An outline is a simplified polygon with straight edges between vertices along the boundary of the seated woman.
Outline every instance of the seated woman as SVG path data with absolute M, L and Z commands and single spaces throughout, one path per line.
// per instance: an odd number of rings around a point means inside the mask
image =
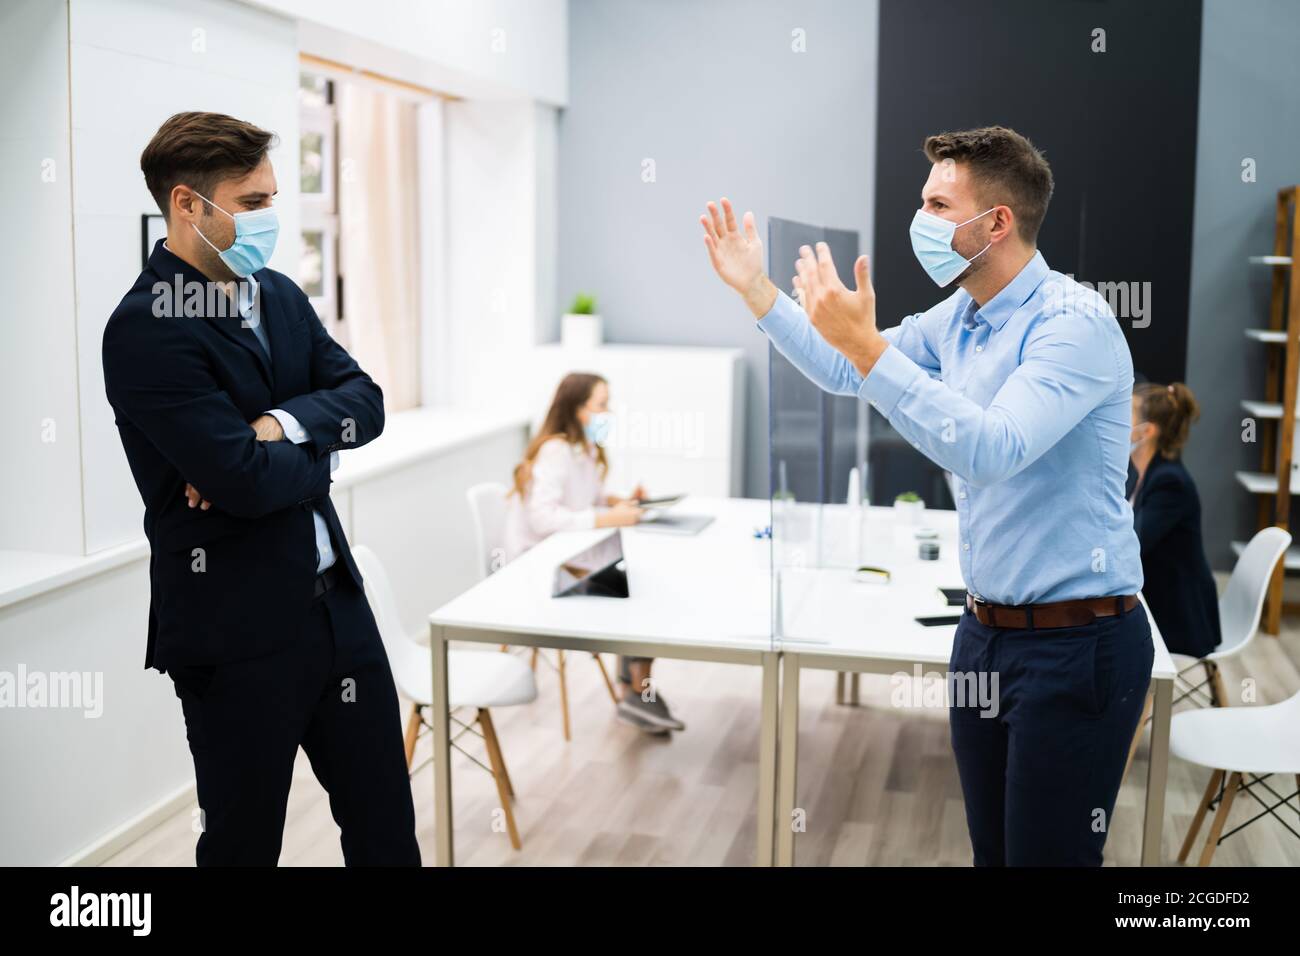
M 1138 478 L 1131 498 L 1145 579 L 1142 592 L 1169 651 L 1200 658 L 1210 653 L 1221 641 L 1217 590 L 1203 550 L 1200 501 L 1192 478 L 1180 460 L 1181 449 L 1187 441 L 1190 424 L 1199 417 L 1199 407 L 1191 391 L 1183 382 L 1165 386 L 1151 383 L 1135 386 L 1132 404 L 1131 460 Z
M 516 467 L 506 518 L 504 557 L 508 562 L 556 531 L 620 527 L 636 524 L 643 513 L 637 502 L 646 496 L 639 486 L 628 499 L 607 494 L 603 485 L 609 466 L 605 446 L 612 418 L 608 411 L 609 391 L 606 381 L 595 374 L 570 373 L 561 381 L 540 430 L 527 447 L 523 461 Z M 685 729 L 685 724 L 675 718 L 650 681 L 651 658 L 621 657 L 619 678 L 622 694 L 617 710 L 618 718 L 647 732 L 658 733 Z

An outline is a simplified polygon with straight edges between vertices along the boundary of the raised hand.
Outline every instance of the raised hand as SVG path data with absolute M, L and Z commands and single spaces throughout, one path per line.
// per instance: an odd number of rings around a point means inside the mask
M 720 279 L 743 296 L 756 317 L 764 315 L 771 307 L 776 298 L 777 291 L 764 272 L 763 246 L 756 230 L 752 211 L 746 212 L 743 218 L 743 231 L 738 227 L 733 207 L 728 199 L 723 197 L 719 206 L 711 201 L 707 203 L 707 212 L 699 218 L 704 230 L 704 240 L 711 262 Z
M 793 283 L 812 325 L 829 344 L 851 361 L 865 374 L 863 363 L 869 369 L 887 345 L 877 330 L 874 288 L 870 281 L 868 256 L 862 255 L 855 261 L 854 272 L 857 289 L 848 290 L 838 277 L 828 245 L 818 241 L 815 254 L 809 246 L 802 246 Z

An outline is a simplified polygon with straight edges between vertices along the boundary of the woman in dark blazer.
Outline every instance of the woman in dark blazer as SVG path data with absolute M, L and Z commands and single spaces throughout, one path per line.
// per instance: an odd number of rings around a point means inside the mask
M 1133 424 L 1131 462 L 1138 477 L 1131 497 L 1144 572 L 1143 594 L 1169 651 L 1200 658 L 1210 653 L 1221 641 L 1217 589 L 1203 550 L 1200 501 L 1192 477 L 1179 459 L 1191 424 L 1199 415 L 1199 407 L 1190 389 L 1182 383 L 1163 385 L 1147 383 L 1135 387 L 1132 403 Z

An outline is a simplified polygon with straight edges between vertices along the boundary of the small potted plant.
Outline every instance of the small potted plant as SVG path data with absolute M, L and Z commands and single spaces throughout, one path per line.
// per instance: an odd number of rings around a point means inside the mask
M 595 299 L 590 293 L 580 293 L 575 296 L 569 312 L 562 317 L 561 342 L 567 348 L 594 348 L 600 345 L 603 337 L 601 316 L 596 312 Z
M 904 522 L 910 524 L 919 524 L 925 507 L 924 502 L 916 492 L 907 491 L 898 495 L 894 502 L 895 514 Z

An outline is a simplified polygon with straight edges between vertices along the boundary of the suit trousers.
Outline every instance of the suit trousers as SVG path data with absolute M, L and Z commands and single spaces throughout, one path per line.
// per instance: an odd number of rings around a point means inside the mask
M 950 661 L 949 723 L 976 866 L 1100 866 L 1123 771 L 1149 687 L 1154 650 L 1146 611 L 1140 603 L 1124 614 L 1101 618 L 1081 627 L 1017 629 L 986 626 L 967 609 L 959 621 Z
M 287 803 L 298 748 L 305 750 L 314 773 L 328 794 L 331 812 L 340 829 L 345 865 L 420 865 L 412 796 L 405 757 L 400 714 L 394 682 L 379 632 L 362 590 L 347 576 L 312 602 L 296 642 L 272 654 L 223 664 L 168 668 L 182 707 L 196 774 L 201 830 L 196 849 L 197 865 L 277 865 L 280 855 Z

